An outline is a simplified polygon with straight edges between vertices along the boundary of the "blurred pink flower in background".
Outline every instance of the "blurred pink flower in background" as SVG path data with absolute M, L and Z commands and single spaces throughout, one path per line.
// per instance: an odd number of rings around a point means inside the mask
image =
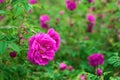
M 0 3 L 4 3 L 4 0 L 0 0 Z
M 61 15 L 63 15 L 65 13 L 64 10 L 62 10 L 58 13 Z
M 100 18 L 104 18 L 105 16 L 105 14 L 100 14 Z
M 118 38 L 120 39 L 120 34 L 118 34 Z
M 94 66 L 92 67 L 100 65 L 104 63 L 104 55 L 102 54 L 95 53 L 93 54 L 89 56 L 88 55 L 88 59 L 90 66 Z
M 11 10 L 12 8 L 13 7 L 9 6 L 8 5 L 7 10 Z
M 65 70 L 67 67 L 68 66 L 64 63 L 60 63 L 59 66 L 60 70 Z
M 29 9 L 29 13 L 32 14 L 33 12 L 32 8 L 30 11 Z
M 93 0 L 88 0 L 88 2 L 93 3 L 95 1 Z
M 71 0 L 67 1 L 66 2 L 66 8 L 71 11 L 75 10 L 77 7 L 77 5 L 75 1 L 69 1 Z
M 67 69 L 70 71 L 74 70 L 73 69 L 73 67 L 71 66 L 67 66 Z
M 29 3 L 32 4 L 36 4 L 37 2 L 37 0 L 29 0 Z
M 85 35 L 84 40 L 88 40 L 89 38 L 90 37 L 86 36 Z
M 95 23 L 95 16 L 92 14 L 88 14 L 87 16 L 87 20 L 91 23 Z
M 120 1 L 118 1 L 120 0 L 116 1 L 116 4 L 119 8 L 120 4 Z
M 30 37 L 29 42 L 29 49 L 27 55 L 28 60 L 32 63 L 38 65 L 42 65 L 43 66 L 49 63 L 48 62 L 48 61 L 52 61 L 54 58 L 54 57 L 56 50 L 56 43 L 58 43 L 54 40 L 56 39 L 61 37 L 55 37 L 55 39 L 54 39 L 52 35 L 52 37 L 48 34 L 43 33 L 39 33 L 35 35 Z M 52 29 L 54 36 L 57 34 L 57 36 L 59 36 L 57 32 L 54 31 L 54 29 Z M 60 44 L 59 42 L 58 44 Z M 58 47 L 57 48 L 58 50 Z
M 86 75 L 82 74 L 80 76 L 80 80 L 86 80 Z
M 97 68 L 96 70 L 96 74 L 97 76 L 101 76 L 103 72 L 100 68 Z
M 48 29 L 49 27 L 48 22 L 50 21 L 50 17 L 47 15 L 43 15 L 41 16 L 40 17 L 40 24 L 42 28 L 44 28 Z

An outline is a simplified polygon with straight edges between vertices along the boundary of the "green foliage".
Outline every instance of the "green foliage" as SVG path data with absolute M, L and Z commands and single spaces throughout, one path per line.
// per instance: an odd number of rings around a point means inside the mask
M 120 67 L 120 57 L 117 55 L 119 54 L 112 56 L 108 59 L 108 63 L 114 66 L 115 67 Z
M 7 48 L 7 42 L 5 41 L 0 41 L 0 54 L 6 53 L 5 52 Z
M 110 77 L 110 80 L 120 80 L 120 77 Z
M 10 48 L 19 53 L 20 53 L 20 49 L 19 46 L 12 42 L 9 44 L 9 46 Z
M 117 34 L 120 34 L 120 7 L 119 0 L 109 0 L 109 2 L 106 2 L 106 0 L 93 0 L 96 2 L 92 3 L 89 3 L 88 0 L 76 0 L 77 2 L 77 9 L 73 11 L 70 11 L 66 9 L 65 0 L 38 0 L 38 3 L 33 5 L 28 3 L 28 0 L 5 0 L 5 3 L 0 3 L 0 76 L 0 80 L 80 80 L 80 75 L 84 74 L 88 75 L 86 76 L 87 80 L 120 80 L 120 39 Z M 50 61 L 48 65 L 44 66 L 40 66 L 32 64 L 28 61 L 27 57 L 28 45 L 28 41 L 31 36 L 38 33 L 43 32 L 47 32 L 47 30 L 40 27 L 39 16 L 46 14 L 50 16 L 50 23 L 49 21 L 50 28 L 54 28 L 60 35 L 61 39 L 61 44 L 60 48 L 55 55 L 54 61 Z M 103 76 L 99 77 L 95 75 L 95 68 L 91 67 L 88 63 L 87 57 L 94 53 L 100 53 L 104 54 L 104 56 L 105 60 L 103 65 L 99 66 L 103 71 Z M 90 13 L 95 15 L 96 20 L 95 25 L 92 33 L 87 32 L 87 28 L 88 22 L 86 19 L 86 15 Z M 59 68 L 59 63 L 62 63 L 60 62 L 64 62 L 68 65 L 72 65 L 73 69 L 72 71 L 67 70 L 61 71 Z M 9 53 L 11 52 L 13 51 L 17 52 L 17 56 L 15 58 L 11 58 Z M 63 15 L 60 14 L 60 11 L 64 11 Z M 103 18 L 101 18 L 101 14 L 105 14 Z M 11 9 L 7 9 L 10 5 Z M 56 18 L 60 20 L 57 22 Z M 88 37 L 88 39 L 84 38 Z M 3 18 L 1 18 L 2 15 Z

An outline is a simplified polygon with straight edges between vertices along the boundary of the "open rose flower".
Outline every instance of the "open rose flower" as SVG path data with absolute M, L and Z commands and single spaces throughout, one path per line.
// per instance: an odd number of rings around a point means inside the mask
M 89 56 L 88 55 L 88 59 L 90 66 L 96 66 L 100 65 L 104 63 L 104 55 L 102 54 L 95 53 L 93 54 Z
M 30 36 L 29 43 L 29 49 L 27 55 L 28 60 L 32 63 L 38 65 L 44 65 L 48 64 L 48 61 L 52 61 L 54 58 L 54 57 L 56 50 L 56 41 L 48 34 L 43 33 L 39 33 L 35 35 L 31 37 Z
M 67 0 L 66 3 L 66 8 L 71 11 L 75 10 L 77 6 L 76 2 L 74 1 Z

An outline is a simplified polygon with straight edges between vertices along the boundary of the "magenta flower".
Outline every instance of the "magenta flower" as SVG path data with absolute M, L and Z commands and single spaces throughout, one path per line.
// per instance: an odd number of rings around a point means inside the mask
M 56 43 L 55 42 L 56 46 L 55 44 L 55 50 L 58 50 L 60 46 L 60 35 L 52 28 L 50 29 L 49 29 L 47 34 L 53 39 L 54 39 Z
M 63 15 L 65 13 L 64 10 L 62 10 L 58 13 L 61 15 Z
M 51 37 L 51 35 L 43 33 L 39 33 L 35 35 L 30 37 L 29 42 L 29 49 L 27 55 L 28 60 L 32 63 L 38 65 L 44 65 L 48 64 L 48 61 L 52 61 L 54 58 L 55 52 L 57 51 L 56 48 L 56 42 L 54 38 L 53 37 L 55 36 Z M 55 29 L 49 29 L 54 31 L 54 35 L 55 34 L 59 34 L 53 30 Z M 58 36 L 60 35 L 56 35 Z M 60 42 L 59 43 L 60 45 Z
M 93 0 L 87 0 L 91 3 L 93 3 L 95 1 Z
M 97 76 L 101 76 L 103 72 L 100 68 L 97 68 L 96 70 L 96 74 Z
M 28 57 L 29 61 L 35 64 L 41 65 L 45 65 L 48 64 L 49 59 L 50 61 L 53 60 L 55 52 L 55 40 L 53 40 L 48 34 L 40 33 L 39 33 L 37 34 L 36 35 L 31 37 L 29 41 L 29 46 Z
M 36 4 L 37 2 L 37 0 L 29 0 L 29 3 L 32 4 Z
M 64 63 L 61 63 L 59 64 L 60 70 L 65 70 L 67 67 L 68 66 Z
M 88 59 L 90 66 L 94 66 L 92 67 L 100 65 L 104 63 L 104 55 L 102 54 L 95 53 L 93 54 L 89 56 L 88 55 Z
M 94 24 L 95 22 L 95 16 L 91 14 L 88 14 L 87 17 L 87 19 L 89 22 Z
M 65 0 L 65 3 L 68 3 L 73 0 Z
M 73 69 L 73 67 L 71 66 L 67 66 L 67 69 L 70 71 L 74 70 Z
M 4 3 L 4 0 L 0 0 L 0 3 Z
M 13 51 L 14 52 L 10 52 L 10 54 L 9 54 L 11 58 L 17 57 L 16 56 L 17 53 Z
M 80 80 L 86 80 L 86 76 L 87 75 L 84 74 L 80 75 Z
M 49 27 L 48 23 L 50 20 L 50 19 L 48 15 L 43 15 L 41 16 L 40 17 L 40 24 L 42 28 L 44 28 L 48 29 Z
M 120 34 L 118 34 L 118 38 L 120 39 Z
M 11 10 L 12 8 L 13 7 L 9 6 L 8 5 L 7 10 Z
M 66 8 L 71 11 L 75 10 L 77 6 L 76 3 L 77 2 L 71 1 L 67 1 L 66 4 Z

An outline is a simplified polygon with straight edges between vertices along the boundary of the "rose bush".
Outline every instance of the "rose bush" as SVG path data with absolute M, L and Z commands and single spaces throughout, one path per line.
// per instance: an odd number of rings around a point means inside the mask
M 120 0 L 0 0 L 0 80 L 120 80 Z

